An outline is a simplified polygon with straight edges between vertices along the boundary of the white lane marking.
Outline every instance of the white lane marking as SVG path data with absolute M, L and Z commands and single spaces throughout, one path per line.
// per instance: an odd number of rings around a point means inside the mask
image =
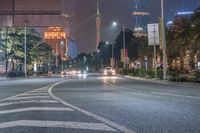
M 48 93 L 30 93 L 26 94 L 19 95 L 21 96 L 42 96 L 40 95 L 44 96 L 48 96 Z
M 128 129 L 125 127 L 117 124 L 109 120 L 95 114 L 82 109 L 78 107 L 68 103 L 57 97 L 52 93 L 52 89 L 58 85 L 62 83 L 64 83 L 64 81 L 62 82 L 60 82 L 53 85 L 49 88 L 48 92 L 50 96 L 54 99 L 58 101 L 64 105 L 69 107 L 73 109 L 83 113 L 88 116 L 91 117 L 95 118 L 97 120 L 101 121 L 103 123 L 107 124 L 109 126 L 119 130 L 125 133 L 137 133 L 133 131 L 129 129 Z
M 17 101 L 4 103 L 0 103 L 0 107 L 3 106 L 15 105 L 29 103 L 58 103 L 58 101 L 52 100 L 31 100 L 29 101 Z
M 9 100 L 17 100 L 30 99 L 43 98 L 50 98 L 50 96 L 31 96 L 27 97 L 16 97 Z
M 76 122 L 72 122 L 56 121 L 42 121 L 26 120 L 20 120 L 16 121 L 8 122 L 4 123 L 0 123 L 0 128 L 8 128 L 17 126 L 28 127 L 42 127 L 59 128 L 63 128 L 80 129 L 94 130 L 111 131 L 116 131 L 116 130 L 104 124 L 100 123 L 88 123 Z
M 4 110 L 0 111 L 0 115 L 12 113 L 16 113 L 30 111 L 75 111 L 73 109 L 65 107 L 26 107 L 28 108 L 13 109 L 8 110 Z
M 36 92 L 35 91 L 43 89 L 48 88 L 53 85 L 51 84 L 49 85 L 48 85 L 44 87 L 43 87 L 33 90 L 23 93 L 19 94 L 6 98 L 0 100 L 0 102 L 1 102 L 12 99 L 13 98 L 17 97 L 23 94 L 27 94 L 32 92 Z M 55 83 L 54 82 L 54 84 L 55 84 Z
M 198 99 L 200 99 L 200 97 L 193 96 L 183 95 L 173 94 L 167 93 L 157 92 L 153 92 L 150 94 L 154 95 L 158 95 L 171 96 L 185 98 Z
M 145 91 L 139 90 L 136 91 L 138 92 L 133 92 L 140 95 L 155 96 L 157 95 L 158 97 L 158 95 L 163 96 L 161 95 L 166 96 L 178 97 L 185 98 L 195 99 L 199 100 L 200 98 L 200 97 L 194 96 L 183 95 L 173 94 L 167 93 L 157 92 L 145 93 Z M 104 80 L 103 81 L 103 82 L 110 86 L 115 87 L 122 89 L 133 89 L 131 88 L 118 86 L 108 82 Z

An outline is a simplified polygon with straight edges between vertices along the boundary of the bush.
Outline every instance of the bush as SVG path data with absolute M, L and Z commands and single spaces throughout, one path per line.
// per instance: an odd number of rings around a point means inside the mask
M 147 70 L 147 73 L 148 77 L 153 78 L 155 77 L 155 73 L 154 70 Z
M 24 77 L 25 76 L 24 72 L 20 71 L 11 71 L 7 73 L 6 76 L 8 78 L 13 78 L 20 77 Z
M 169 80 L 172 81 L 176 82 L 177 81 L 184 80 L 179 78 L 181 77 L 179 77 L 181 72 L 178 68 L 177 68 L 169 68 L 168 70 Z
M 184 76 L 179 76 L 178 80 L 176 81 L 181 82 L 189 81 L 189 77 L 187 76 L 186 76 L 182 75 Z
M 200 82 L 200 71 L 196 71 L 194 75 L 197 82 Z
M 144 69 L 140 69 L 139 68 L 138 75 L 142 77 L 146 77 L 147 73 L 148 72 Z
M 163 69 L 159 69 L 158 71 L 157 69 L 157 76 L 159 79 L 163 79 Z

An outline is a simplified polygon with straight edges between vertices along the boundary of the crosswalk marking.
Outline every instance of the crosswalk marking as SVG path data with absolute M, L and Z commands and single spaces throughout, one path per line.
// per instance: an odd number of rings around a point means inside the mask
M 62 128 L 79 129 L 95 130 L 110 131 L 114 131 L 112 132 L 116 131 L 116 130 L 102 123 L 91 123 L 77 122 L 73 122 L 57 121 L 42 121 L 26 120 L 18 120 L 20 121 L 15 121 L 3 123 L 0 123 L 0 128 L 8 128 L 17 126 L 30 127 L 45 127 Z
M 54 100 L 31 100 L 29 101 L 17 101 L 4 103 L 0 103 L 0 107 L 4 106 L 15 105 L 29 103 L 58 103 L 58 101 Z
M 27 97 L 15 97 L 9 100 L 19 100 L 28 99 L 41 98 L 50 98 L 50 96 L 31 96 Z
M 73 109 L 65 107 L 29 107 L 25 108 L 21 108 L 17 109 L 5 110 L 0 111 L 0 115 L 12 113 L 16 113 L 30 111 L 75 111 Z

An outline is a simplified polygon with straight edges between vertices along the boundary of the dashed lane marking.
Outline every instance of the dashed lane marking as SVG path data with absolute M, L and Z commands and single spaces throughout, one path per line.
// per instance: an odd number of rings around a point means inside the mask
M 73 109 L 65 107 L 30 107 L 26 108 L 14 109 L 8 110 L 4 110 L 0 111 L 0 115 L 12 113 L 16 113 L 30 111 L 75 111 Z
M 143 93 L 146 91 L 140 90 L 135 90 L 138 92 L 133 92 L 139 95 L 154 96 L 166 96 L 177 97 L 184 98 L 193 99 L 200 100 L 200 97 L 195 96 L 183 95 L 173 94 L 169 93 L 155 92 L 147 93 Z M 104 80 L 103 81 L 104 83 L 112 87 L 114 87 L 122 89 L 131 89 L 133 88 L 124 87 L 116 85 L 113 84 Z
M 58 101 L 54 100 L 32 100 L 28 101 L 17 101 L 4 103 L 0 103 L 0 107 L 4 106 L 15 105 L 23 104 L 30 103 L 58 103 Z
M 116 131 L 116 130 L 104 124 L 100 123 L 90 123 L 76 122 L 72 122 L 56 121 L 41 121 L 25 120 L 18 120 L 20 121 L 15 121 L 3 123 L 0 123 L 0 126 L 1 130 L 3 128 L 8 128 L 17 126 L 30 127 L 39 127 L 62 128 L 79 129 L 91 130 L 95 130 L 110 131 L 114 131 L 112 132 Z
M 64 105 L 80 112 L 90 117 L 96 118 L 95 119 L 100 121 L 100 122 L 104 123 L 109 126 L 114 128 L 125 133 L 137 133 L 125 127 L 111 121 L 95 114 L 82 109 L 69 103 L 68 103 L 57 97 L 52 93 L 53 88 L 54 88 L 58 85 L 65 82 L 64 80 L 63 82 L 59 82 L 51 86 L 48 90 L 49 95 L 54 99 L 58 101 Z

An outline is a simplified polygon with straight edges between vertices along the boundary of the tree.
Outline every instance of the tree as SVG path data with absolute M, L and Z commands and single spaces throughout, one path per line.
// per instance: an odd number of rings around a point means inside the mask
M 180 57 L 181 67 L 183 70 L 184 54 L 186 50 L 190 50 L 190 56 L 192 60 L 190 62 L 190 66 L 193 67 L 194 67 L 194 56 L 196 52 L 197 54 L 200 48 L 200 32 L 199 34 L 200 26 L 200 8 L 198 8 L 191 17 L 185 17 L 179 18 L 175 20 L 173 25 L 167 32 L 167 46 L 170 62 L 172 62 L 172 60 L 178 57 Z
M 110 66 L 110 61 L 112 54 L 112 45 L 108 44 L 105 42 L 101 41 L 99 44 L 98 48 L 100 56 L 101 60 L 100 58 L 102 65 L 103 63 L 104 68 L 106 66 Z
M 116 60 L 118 65 L 118 67 L 123 65 L 122 64 L 121 62 L 120 64 L 121 60 L 121 49 L 123 49 L 123 33 L 124 33 L 122 30 L 115 40 L 114 47 L 114 57 Z M 133 51 L 133 47 L 136 45 L 133 45 L 134 38 L 133 33 L 133 31 L 129 29 L 125 29 L 125 41 L 126 47 L 128 50 L 129 56 L 131 56 L 132 57 L 136 52 Z
M 12 63 L 12 70 L 15 70 L 15 65 L 24 63 L 24 29 L 22 28 L 8 27 L 7 26 L 5 30 L 4 28 L 3 36 L 4 48 L 3 46 L 5 53 L 5 57 L 4 59 L 7 63 L 10 59 Z M 41 38 L 39 33 L 34 29 L 27 28 L 27 64 L 31 64 L 32 60 L 33 62 L 33 57 L 31 54 L 34 46 L 40 42 Z M 7 65 L 6 68 L 7 70 Z
M 38 64 L 44 68 L 45 69 L 47 69 L 47 65 L 48 66 L 48 70 L 50 70 L 51 66 L 51 65 L 54 61 L 55 57 L 54 58 L 53 50 L 48 44 L 44 43 L 39 43 L 41 44 L 36 45 L 33 49 L 31 53 L 33 60 L 34 63 Z

